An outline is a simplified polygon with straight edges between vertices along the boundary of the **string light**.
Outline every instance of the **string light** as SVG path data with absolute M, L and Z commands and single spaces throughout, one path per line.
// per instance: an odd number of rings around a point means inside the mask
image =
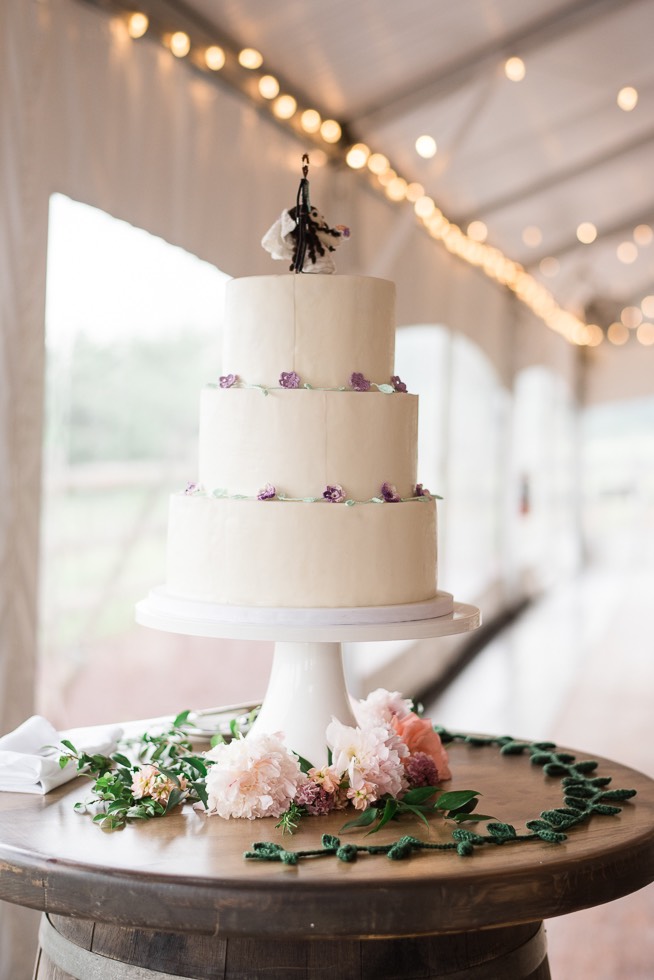
M 259 51 L 253 48 L 243 48 L 238 55 L 238 61 L 241 66 L 249 70 L 255 70 L 262 66 L 263 61 L 263 57 Z
M 643 315 L 641 309 L 635 306 L 628 306 L 621 311 L 620 318 L 622 324 L 628 328 L 633 329 L 637 327 L 643 320 Z
M 641 309 L 644 315 L 649 318 L 654 319 L 654 295 L 645 296 L 641 302 Z
M 583 244 L 590 244 L 595 241 L 597 234 L 597 230 L 594 224 L 587 222 L 583 222 L 577 227 L 576 234 L 577 239 Z
M 273 112 L 277 118 L 284 120 L 290 119 L 294 114 L 297 108 L 297 103 L 294 97 L 287 94 L 285 94 L 278 97 L 273 104 Z
M 149 19 L 145 13 L 141 12 L 134 12 L 128 17 L 127 26 L 128 33 L 131 38 L 136 39 L 143 37 L 147 31 L 149 24 Z
M 430 159 L 437 153 L 437 145 L 435 140 L 430 135 L 420 135 L 415 142 L 415 148 L 418 155 L 425 159 Z
M 169 47 L 172 54 L 178 58 L 183 58 L 189 53 L 191 45 L 189 35 L 182 31 L 178 31 L 171 34 L 169 38 Z
M 324 141 L 330 144 L 335 144 L 340 140 L 342 132 L 340 124 L 336 121 L 332 119 L 328 119 L 323 121 L 320 127 L 320 133 Z
M 624 241 L 618 245 L 616 252 L 617 257 L 620 262 L 624 264 L 631 264 L 636 261 L 638 254 L 638 249 L 634 242 L 628 241 Z
M 208 46 L 204 53 L 204 61 L 207 67 L 213 71 L 218 71 L 222 69 L 226 61 L 225 53 L 222 48 L 216 45 Z
M 347 152 L 345 160 L 348 166 L 353 169 L 361 169 L 366 166 L 367 161 L 370 155 L 370 149 L 365 143 L 359 143 L 352 146 Z
M 632 111 L 636 107 L 638 100 L 638 92 L 633 86 L 625 86 L 618 92 L 617 99 L 617 104 L 623 111 L 628 112 Z
M 320 113 L 314 109 L 306 109 L 301 115 L 300 120 L 301 126 L 304 131 L 309 134 L 314 134 L 319 131 L 322 123 Z
M 646 246 L 650 244 L 654 237 L 654 233 L 651 227 L 646 224 L 641 224 L 636 227 L 633 232 L 633 238 L 637 245 L 642 246 Z
M 603 334 L 597 325 L 589 324 L 558 306 L 552 295 L 518 263 L 510 259 L 499 250 L 486 244 L 487 229 L 482 221 L 471 222 L 465 232 L 446 218 L 419 182 L 409 182 L 395 171 L 384 154 L 372 151 L 364 144 L 355 144 L 345 153 L 346 162 L 354 169 L 367 169 L 375 177 L 389 199 L 398 203 L 406 200 L 412 204 L 416 215 L 430 236 L 443 243 L 448 250 L 470 264 L 481 268 L 486 275 L 508 288 L 553 330 L 572 343 L 594 346 L 602 340 Z M 279 83 L 273 75 L 263 75 L 258 82 L 259 94 L 272 101 L 272 110 L 277 119 L 289 121 L 297 112 L 297 100 L 290 94 L 279 95 Z M 326 144 L 337 144 L 342 138 L 342 126 L 334 119 L 323 120 L 317 110 L 308 107 L 301 114 L 299 121 L 303 132 L 314 136 L 319 134 Z M 218 71 L 226 64 L 226 53 L 219 45 L 211 45 L 205 49 L 197 48 L 196 64 L 203 64 L 212 71 Z M 163 42 L 177 58 L 185 57 L 191 49 L 191 39 L 184 31 L 163 36 Z M 237 55 L 239 64 L 248 71 L 259 69 L 263 63 L 263 55 L 254 48 L 244 48 Z M 149 26 L 147 15 L 135 11 L 127 20 L 128 32 L 133 39 L 144 35 Z M 433 157 L 438 149 L 433 136 L 424 133 L 415 141 L 416 152 L 425 159 Z M 589 244 L 597 237 L 597 231 L 591 223 L 584 223 L 576 230 L 579 240 Z M 650 243 L 654 234 L 649 226 L 643 224 L 634 230 L 634 241 L 641 245 Z M 524 77 L 525 69 L 521 59 L 511 58 L 505 64 L 515 80 Z M 540 269 L 543 275 L 555 275 L 559 267 L 555 257 L 541 260 Z M 637 328 L 643 335 L 642 343 L 654 344 L 654 324 L 644 322 Z M 618 339 L 613 343 L 625 343 L 630 333 L 623 323 L 611 324 Z M 316 166 L 323 166 L 329 158 L 323 149 L 314 148 L 311 162 Z M 654 315 L 654 296 L 643 298 L 642 307 L 647 316 Z M 634 108 L 638 95 L 636 89 L 623 89 L 621 95 L 629 101 L 629 92 Z M 524 235 L 534 243 L 538 229 L 525 229 Z M 623 340 L 620 331 L 626 331 L 627 337 Z
M 259 80 L 258 85 L 259 91 L 262 97 L 268 100 L 274 99 L 279 93 L 280 87 L 279 83 L 275 77 L 271 75 L 263 75 Z
M 607 330 L 607 339 L 613 344 L 617 346 L 622 346 L 628 341 L 630 336 L 629 329 L 620 322 L 615 322 L 611 323 Z
M 650 322 L 644 322 L 637 328 L 636 335 L 638 341 L 645 346 L 650 346 L 654 344 L 654 324 Z
M 504 64 L 504 71 L 507 78 L 508 79 L 515 82 L 523 80 L 526 73 L 526 69 L 524 61 L 520 58 L 514 56 L 507 59 Z

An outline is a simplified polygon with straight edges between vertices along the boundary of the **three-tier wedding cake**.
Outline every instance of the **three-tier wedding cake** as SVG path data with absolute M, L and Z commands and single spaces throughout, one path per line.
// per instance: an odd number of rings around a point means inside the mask
M 425 618 L 452 610 L 437 589 L 436 499 L 417 482 L 418 399 L 394 373 L 395 325 L 395 286 L 390 281 L 362 276 L 288 274 L 233 279 L 227 284 L 223 342 L 223 374 L 218 383 L 206 385 L 201 394 L 198 480 L 170 498 L 166 592 L 171 596 L 230 607 L 335 610 L 359 610 L 360 619 Z

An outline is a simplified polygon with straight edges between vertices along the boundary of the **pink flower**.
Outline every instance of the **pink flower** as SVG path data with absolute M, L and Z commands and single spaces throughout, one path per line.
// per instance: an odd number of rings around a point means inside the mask
M 336 803 L 335 798 L 333 793 L 329 792 L 322 786 L 309 780 L 299 787 L 295 799 L 295 803 L 299 806 L 303 806 L 309 815 L 325 815 L 335 808 Z
M 179 786 L 175 781 L 158 770 L 155 766 L 147 764 L 135 772 L 131 784 L 132 793 L 136 799 L 149 797 L 166 806 L 171 792 L 174 788 L 186 789 L 187 783 L 185 777 L 179 776 Z
M 224 376 L 220 376 L 219 381 L 219 386 L 224 389 L 230 388 L 237 383 L 239 379 L 237 375 L 233 374 L 229 374 Z
M 405 718 L 411 711 L 411 700 L 403 698 L 399 692 L 391 692 L 380 688 L 370 693 L 367 698 L 353 705 L 354 714 L 358 725 L 363 728 L 383 724 L 389 727 L 394 717 Z
M 347 727 L 334 718 L 327 729 L 327 742 L 332 750 L 332 768 L 342 780 L 346 779 L 349 785 L 347 796 L 361 804 L 387 794 L 398 798 L 406 789 L 407 783 L 403 761 L 409 754 L 407 747 L 391 728 L 381 725 L 366 729 Z
M 399 376 L 391 376 L 391 384 L 396 392 L 401 393 L 406 393 L 407 389 L 406 385 Z
M 209 813 L 227 818 L 234 817 L 251 819 L 270 816 L 278 817 L 287 810 L 304 778 L 297 757 L 286 748 L 280 733 L 235 738 L 231 742 L 219 744 L 204 755 L 213 763 L 208 772 L 206 783 Z
M 401 499 L 395 486 L 387 482 L 384 482 L 381 487 L 381 495 L 384 501 L 389 502 L 400 502 Z
M 329 502 L 339 503 L 345 501 L 345 493 L 341 485 L 328 485 L 323 492 L 322 497 Z
M 406 760 L 405 765 L 406 772 L 410 787 L 436 786 L 439 780 L 439 776 L 437 768 L 432 757 L 423 752 L 417 752 Z
M 376 801 L 378 797 L 376 788 L 373 783 L 362 781 L 357 788 L 352 787 L 348 790 L 347 795 L 357 810 L 366 810 L 370 804 Z
M 350 385 L 355 391 L 366 391 L 370 390 L 371 384 L 369 380 L 365 378 L 363 374 L 359 372 L 355 372 L 351 374 Z
M 300 383 L 300 376 L 294 371 L 289 372 L 281 372 L 279 383 L 281 387 L 289 389 L 295 389 L 299 387 Z
M 447 754 L 438 735 L 429 719 L 421 718 L 412 712 L 402 720 L 396 716 L 392 720 L 392 727 L 406 745 L 412 755 L 421 752 L 431 757 L 436 767 L 440 780 L 447 780 L 451 778 Z
M 276 488 L 272 484 L 268 483 L 257 493 L 257 499 L 261 501 L 269 500 L 275 498 L 276 494 Z

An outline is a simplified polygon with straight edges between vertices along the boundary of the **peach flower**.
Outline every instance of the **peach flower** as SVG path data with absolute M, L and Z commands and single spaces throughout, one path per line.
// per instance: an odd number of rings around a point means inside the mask
M 442 744 L 440 737 L 434 730 L 430 719 L 422 718 L 412 712 L 403 718 L 394 715 L 391 722 L 394 729 L 407 746 L 411 754 L 421 752 L 426 754 L 432 758 L 436 766 L 440 780 L 452 779 L 446 751 Z

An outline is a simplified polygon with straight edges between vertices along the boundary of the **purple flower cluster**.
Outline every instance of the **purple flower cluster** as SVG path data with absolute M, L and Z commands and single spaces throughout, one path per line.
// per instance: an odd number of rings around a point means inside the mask
M 190 495 L 195 493 L 199 491 L 199 486 L 195 483 L 191 482 L 187 484 L 187 485 L 184 491 L 185 494 Z
M 233 374 L 229 374 L 224 376 L 220 376 L 219 380 L 219 384 L 221 388 L 226 389 L 231 387 L 238 382 L 239 379 L 237 375 Z
M 439 779 L 438 771 L 434 761 L 431 756 L 424 752 L 414 752 L 405 763 L 405 770 L 408 781 L 411 788 L 426 786 L 437 786 Z
M 329 502 L 339 503 L 345 501 L 345 493 L 343 489 L 340 485 L 334 485 L 332 486 L 328 485 L 323 492 L 322 497 Z
M 429 497 L 431 496 L 429 489 L 424 488 L 422 484 L 417 484 L 415 488 L 415 496 L 418 497 L 424 496 Z
M 300 383 L 300 376 L 294 371 L 289 372 L 282 372 L 279 379 L 279 385 L 284 388 L 291 389 L 295 389 L 299 387 Z
M 399 376 L 392 376 L 390 380 L 393 387 L 396 392 L 403 393 L 407 393 L 407 385 L 403 382 Z
M 351 388 L 357 391 L 366 391 L 370 390 L 371 385 L 370 381 L 366 379 L 362 373 L 356 372 L 351 374 L 350 383 Z
M 381 487 L 381 496 L 385 502 L 400 502 L 401 499 L 395 486 L 387 482 L 384 482 Z
M 274 499 L 276 495 L 276 488 L 268 482 L 264 487 L 258 492 L 257 497 L 258 500 L 267 500 Z
M 306 810 L 308 814 L 319 816 L 329 813 L 335 807 L 335 797 L 333 793 L 328 792 L 320 785 L 312 781 L 307 781 L 304 785 L 300 786 L 295 797 L 295 803 L 299 806 L 303 806 Z

